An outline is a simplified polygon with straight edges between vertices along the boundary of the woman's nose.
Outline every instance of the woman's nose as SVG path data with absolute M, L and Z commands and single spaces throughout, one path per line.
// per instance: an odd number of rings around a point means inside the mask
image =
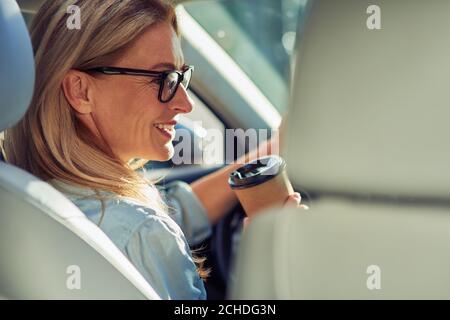
M 180 84 L 174 97 L 169 103 L 169 108 L 180 113 L 188 113 L 192 111 L 194 106 L 194 102 L 183 85 Z

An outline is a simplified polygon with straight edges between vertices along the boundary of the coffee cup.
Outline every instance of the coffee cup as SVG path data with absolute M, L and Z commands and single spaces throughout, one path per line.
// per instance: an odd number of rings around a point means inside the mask
M 272 155 L 260 158 L 244 165 L 230 174 L 228 182 L 239 200 L 248 217 L 252 217 L 255 213 L 271 207 L 283 206 L 289 195 L 294 193 L 293 188 L 288 178 L 286 170 L 286 163 L 280 156 Z

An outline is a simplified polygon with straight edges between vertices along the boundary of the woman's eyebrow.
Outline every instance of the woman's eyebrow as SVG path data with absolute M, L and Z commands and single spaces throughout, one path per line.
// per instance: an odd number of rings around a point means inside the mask
M 162 68 L 164 68 L 170 70 L 177 70 L 177 68 L 173 63 L 169 63 L 165 62 L 163 63 L 159 63 L 155 65 L 154 65 L 149 69 L 152 70 Z M 184 64 L 181 65 L 184 66 Z

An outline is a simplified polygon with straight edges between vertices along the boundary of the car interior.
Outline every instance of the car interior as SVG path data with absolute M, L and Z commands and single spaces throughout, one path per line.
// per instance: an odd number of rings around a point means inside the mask
M 206 284 L 209 299 L 450 299 L 450 255 L 446 254 L 446 243 L 450 234 L 450 177 L 447 168 L 450 158 L 447 145 L 450 92 L 447 87 L 450 74 L 450 44 L 447 33 L 450 28 L 450 3 L 438 0 L 377 1 L 382 9 L 382 28 L 374 31 L 366 26 L 368 0 L 312 0 L 290 1 L 301 7 L 298 21 L 287 25 L 282 41 L 286 48 L 284 71 L 293 71 L 285 88 L 282 78 L 259 84 L 262 77 L 247 70 L 245 65 L 270 63 L 255 54 L 253 61 L 241 62 L 234 56 L 242 53 L 226 41 L 225 30 L 210 29 L 218 21 L 202 20 L 209 11 L 226 7 L 227 0 L 177 1 L 185 59 L 196 66 L 191 92 L 199 111 L 179 124 L 194 137 L 202 133 L 195 121 L 200 117 L 207 127 L 277 129 L 284 115 L 287 122 L 282 154 L 288 165 L 289 179 L 310 209 L 305 211 L 294 208 L 266 212 L 255 219 L 246 230 L 242 232 L 243 208 L 239 205 L 213 227 L 213 235 L 195 247 L 203 250 L 212 273 Z M 96 224 L 92 223 L 73 203 L 47 183 L 1 159 L 0 171 L 0 298 L 9 299 L 160 299 L 152 287 Z M 44 0 L 1 0 L 0 5 L 0 132 L 15 124 L 27 110 L 32 95 L 34 82 L 34 59 L 27 25 Z M 170 162 L 150 163 L 147 168 L 149 176 L 162 177 L 160 184 L 181 180 L 189 183 L 221 168 L 225 164 L 178 166 Z M 67 290 L 67 266 L 78 265 L 83 271 L 83 290 Z M 255 1 L 228 0 L 236 6 L 224 15 L 228 20 L 238 16 L 244 2 L 251 8 Z M 237 33 L 236 37 L 249 53 L 264 40 L 253 41 Z M 381 271 L 381 284 L 375 289 L 370 286 L 371 269 Z M 286 109 L 277 105 L 286 94 Z

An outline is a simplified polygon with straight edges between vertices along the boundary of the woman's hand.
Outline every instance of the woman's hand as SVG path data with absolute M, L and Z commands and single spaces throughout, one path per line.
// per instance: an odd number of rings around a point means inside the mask
M 295 193 L 288 196 L 284 204 L 285 207 L 295 207 L 300 208 L 306 210 L 310 209 L 309 208 L 307 205 L 301 204 L 301 197 L 300 193 L 296 192 Z M 247 218 L 244 218 L 243 223 L 244 231 L 250 222 L 251 221 L 249 217 L 245 217 Z

